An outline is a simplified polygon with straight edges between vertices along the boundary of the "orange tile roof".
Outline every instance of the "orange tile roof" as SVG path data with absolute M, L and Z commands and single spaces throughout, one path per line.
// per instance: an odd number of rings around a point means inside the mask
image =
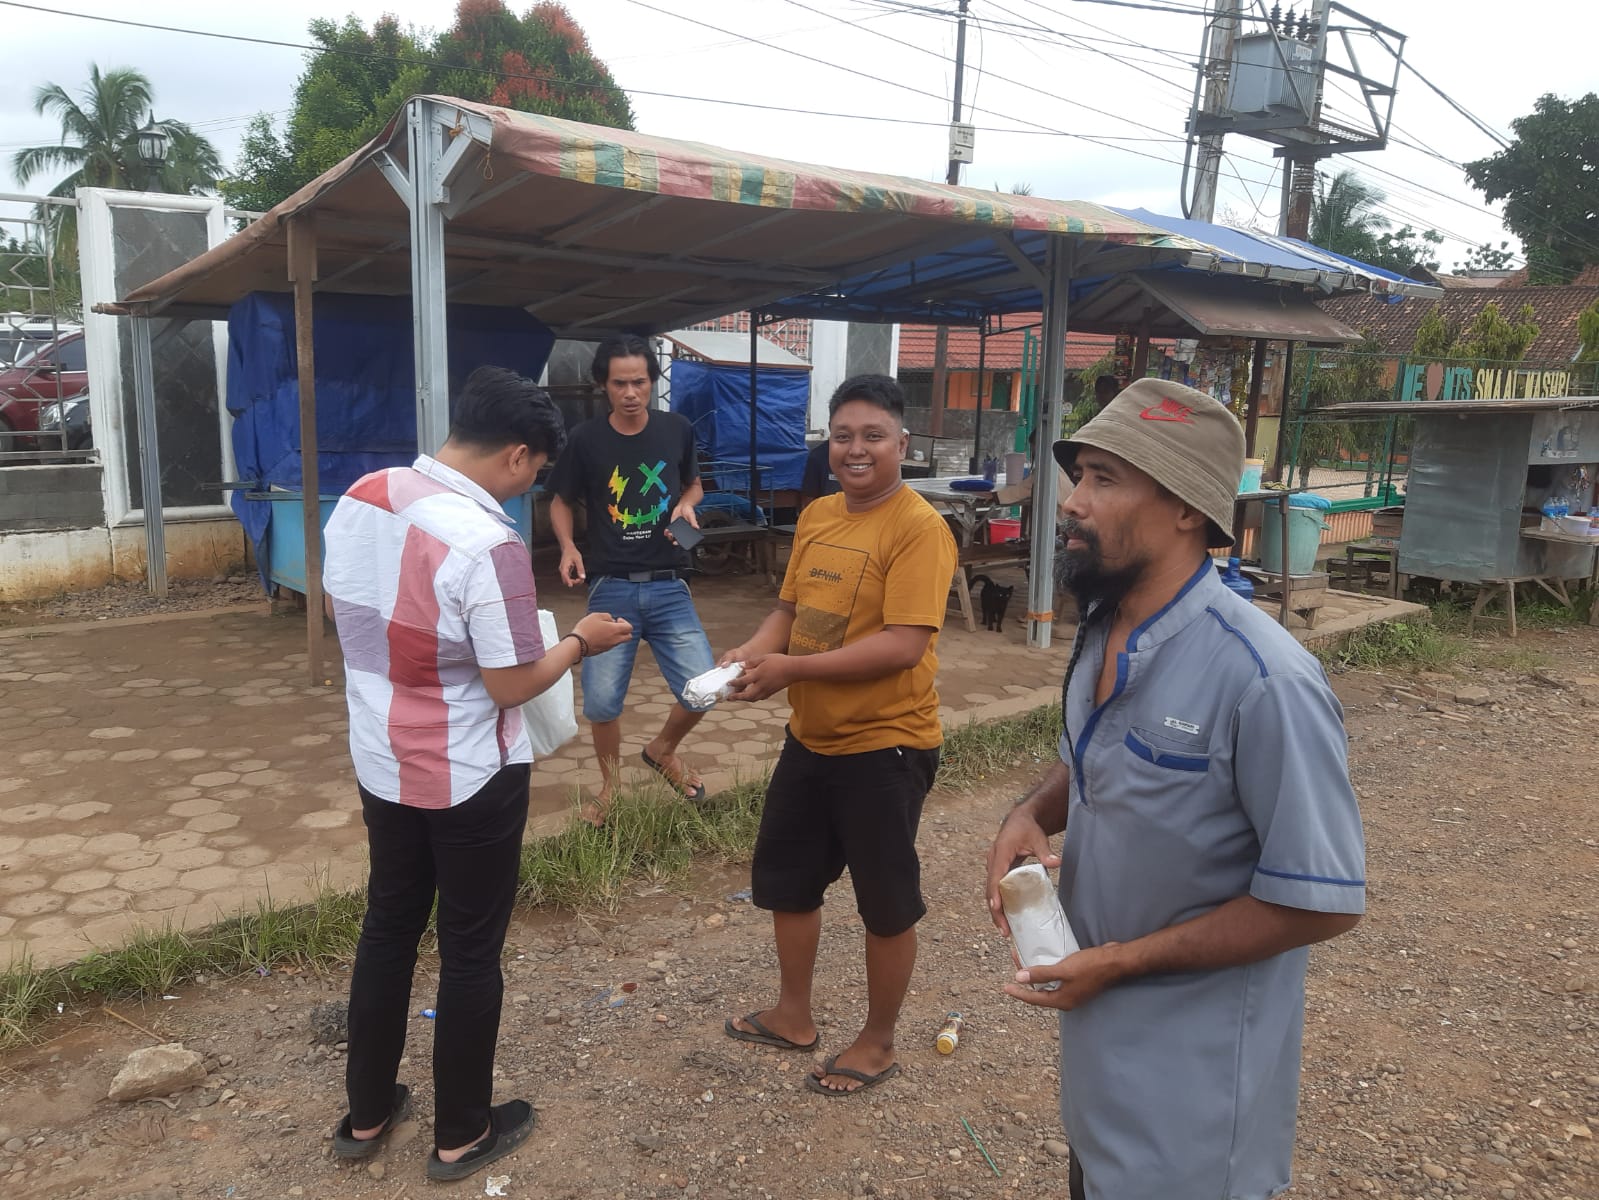
M 1391 303 L 1386 298 L 1365 294 L 1350 294 L 1319 301 L 1324 310 L 1354 328 L 1374 337 L 1388 353 L 1403 354 L 1411 352 L 1419 325 L 1436 304 L 1441 306 L 1446 323 L 1466 325 L 1489 303 L 1496 303 L 1508 319 L 1514 320 L 1524 304 L 1531 304 L 1540 333 L 1524 357 L 1531 361 L 1570 362 L 1581 345 L 1577 323 L 1581 313 L 1599 301 L 1599 280 L 1589 285 L 1522 287 L 1507 286 L 1508 280 L 1499 287 L 1450 289 L 1440 299 L 1408 298 Z
M 898 365 L 901 370 L 931 370 L 935 361 L 936 326 L 902 325 L 900 329 Z M 1017 327 L 1014 331 L 989 335 L 984 364 L 986 369 L 1004 371 L 1020 369 L 1026 333 Z M 1115 336 L 1071 332 L 1067 338 L 1066 365 L 1068 370 L 1083 370 L 1114 349 Z M 953 370 L 977 370 L 979 363 L 979 332 L 972 328 L 950 327 L 946 352 L 946 366 Z M 1006 319 L 1008 325 L 1023 326 L 1038 318 L 1024 314 Z M 1041 332 L 1035 327 L 1031 332 L 1035 342 Z M 1168 343 L 1156 343 L 1163 349 Z

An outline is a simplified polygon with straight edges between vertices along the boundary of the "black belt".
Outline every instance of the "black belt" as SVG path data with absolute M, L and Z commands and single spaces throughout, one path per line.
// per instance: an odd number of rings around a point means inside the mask
M 642 583 L 677 580 L 683 577 L 683 573 L 677 570 L 656 570 L 652 571 L 616 572 L 606 572 L 603 577 L 634 583 Z

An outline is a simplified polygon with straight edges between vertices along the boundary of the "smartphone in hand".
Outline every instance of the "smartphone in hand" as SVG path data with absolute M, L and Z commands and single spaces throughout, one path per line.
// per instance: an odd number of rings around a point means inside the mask
M 668 524 L 668 531 L 680 547 L 687 551 L 692 551 L 704 538 L 704 534 L 685 518 L 679 517 Z

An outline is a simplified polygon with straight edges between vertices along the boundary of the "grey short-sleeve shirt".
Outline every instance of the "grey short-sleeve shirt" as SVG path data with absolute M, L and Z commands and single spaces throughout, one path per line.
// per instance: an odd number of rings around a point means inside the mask
M 1364 845 L 1358 808 L 1348 775 L 1342 710 L 1318 662 L 1273 620 L 1223 586 L 1208 559 L 1173 602 L 1134 633 L 1118 663 L 1113 695 L 1096 709 L 1093 695 L 1107 646 L 1104 626 L 1090 632 L 1068 693 L 1061 756 L 1073 773 L 1061 879 L 1061 899 L 1080 945 L 1130 940 L 1193 918 L 1246 893 L 1273 904 L 1324 912 L 1358 913 L 1364 910 Z M 1246 966 L 1216 971 L 1142 977 L 1112 989 L 1061 1018 L 1063 1123 L 1084 1168 L 1091 1200 L 1265 1200 L 1288 1187 L 1296 1121 L 1307 950 L 1303 948 Z

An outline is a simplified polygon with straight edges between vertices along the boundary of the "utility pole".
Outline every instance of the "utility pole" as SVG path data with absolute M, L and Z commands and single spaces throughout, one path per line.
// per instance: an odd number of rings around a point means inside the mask
M 966 34 L 966 20 L 970 0 L 959 0 L 950 150 L 945 182 L 952 186 L 959 185 L 962 159 L 956 155 L 955 132 L 962 120 L 962 99 Z M 948 379 L 947 372 L 948 327 L 940 324 L 936 330 L 932 386 L 930 432 L 935 438 L 943 434 Z M 933 456 L 936 474 L 936 442 L 930 452 Z M 974 455 L 980 456 L 980 448 L 974 446 Z
M 1198 111 L 1206 115 L 1218 115 L 1224 110 L 1239 25 L 1240 0 L 1216 0 L 1215 13 L 1207 29 L 1201 72 L 1204 92 Z M 1223 152 L 1224 132 L 1218 131 L 1196 136 L 1196 167 L 1193 197 L 1185 212 L 1190 219 L 1208 222 L 1214 219 L 1217 186 Z
M 1283 153 L 1282 210 L 1278 231 L 1285 236 L 1308 241 L 1317 163 L 1325 154 L 1312 145 L 1306 145 L 1307 154 L 1297 155 L 1290 149 Z M 1315 0 L 1303 16 L 1297 29 L 1285 28 L 1282 36 L 1313 42 L 1322 38 L 1326 23 L 1328 0 Z M 1320 119 L 1324 73 L 1318 73 L 1313 118 Z

